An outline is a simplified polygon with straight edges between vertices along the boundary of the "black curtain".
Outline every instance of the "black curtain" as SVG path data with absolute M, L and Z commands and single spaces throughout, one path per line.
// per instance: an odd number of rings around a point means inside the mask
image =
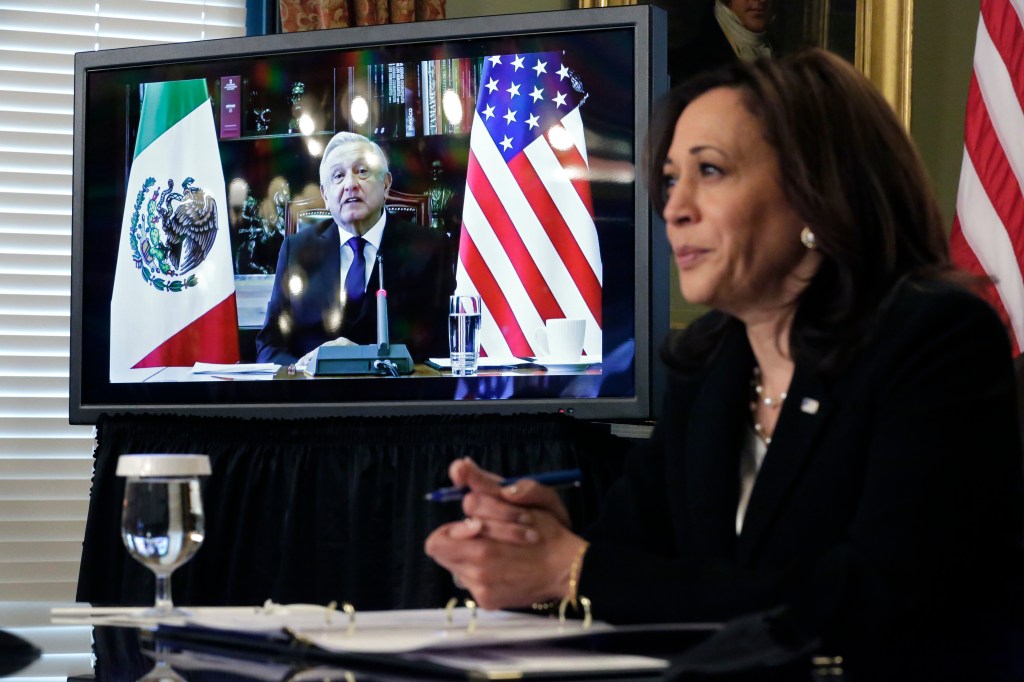
M 453 459 L 469 455 L 486 468 L 507 475 L 580 467 L 584 472 L 583 486 L 564 493 L 576 528 L 594 519 L 602 493 L 620 472 L 628 442 L 609 433 L 606 427 L 560 415 L 401 417 L 289 420 L 123 416 L 102 419 L 98 424 L 95 468 L 76 599 L 97 604 L 151 604 L 155 588 L 152 574 L 126 554 L 119 533 L 124 480 L 115 476 L 117 456 L 130 453 L 197 453 L 210 455 L 213 474 L 201 482 L 206 519 L 205 542 L 193 559 L 173 574 L 172 595 L 176 603 L 196 605 L 261 604 L 268 598 L 278 603 L 350 602 L 359 610 L 438 607 L 456 593 L 450 577 L 423 554 L 423 541 L 438 524 L 461 517 L 458 503 L 428 503 L 423 494 L 448 484 L 447 467 Z

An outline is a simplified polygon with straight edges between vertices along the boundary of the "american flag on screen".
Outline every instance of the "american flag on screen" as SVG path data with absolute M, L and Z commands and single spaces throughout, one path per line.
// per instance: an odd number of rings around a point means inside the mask
M 1024 279 L 1021 272 L 1024 261 L 1024 0 L 982 0 L 976 42 L 973 74 L 969 88 L 965 127 L 965 144 L 956 209 L 956 217 L 951 235 L 951 252 L 955 264 L 977 274 L 991 276 L 995 282 L 988 295 L 1014 335 L 1016 355 L 1024 349 Z
M 561 54 L 555 52 L 496 56 L 485 58 L 471 133 L 465 199 L 457 268 L 457 293 L 481 295 L 485 309 L 480 346 L 488 356 L 534 356 L 535 331 L 549 318 L 581 318 L 587 320 L 584 353 L 593 358 L 601 357 L 602 266 L 591 201 L 587 154 L 579 108 L 588 99 L 578 78 L 566 67 Z

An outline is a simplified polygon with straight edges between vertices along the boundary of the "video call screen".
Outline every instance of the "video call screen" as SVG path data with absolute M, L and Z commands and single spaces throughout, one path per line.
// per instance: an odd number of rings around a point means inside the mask
M 569 28 L 552 25 L 570 12 L 527 15 L 538 28 L 500 37 L 473 37 L 478 21 L 448 21 L 454 33 L 438 39 L 409 39 L 378 46 L 330 47 L 327 31 L 313 48 L 291 35 L 222 41 L 208 54 L 174 45 L 96 53 L 80 61 L 77 76 L 73 299 L 73 368 L 83 416 L 118 409 L 215 409 L 227 405 L 273 411 L 320 406 L 323 413 L 366 412 L 366 405 L 430 410 L 430 405 L 505 403 L 508 409 L 609 404 L 628 411 L 646 385 L 650 348 L 648 263 L 652 257 L 647 201 L 639 189 L 638 167 L 650 100 L 647 8 L 630 8 L 641 21 Z M 443 351 L 416 358 L 414 371 L 397 378 L 381 375 L 315 375 L 287 363 L 277 368 L 216 372 L 217 366 L 257 364 L 257 338 L 267 324 L 283 324 L 266 313 L 274 286 L 295 295 L 296 279 L 276 270 L 282 246 L 322 204 L 319 169 L 325 145 L 339 131 L 357 132 L 381 146 L 389 161 L 395 205 L 388 205 L 388 220 L 403 220 L 433 233 L 457 293 L 481 297 L 480 368 L 476 376 L 452 376 Z M 549 321 L 566 318 L 584 332 L 577 356 L 554 355 Z M 440 338 L 449 334 L 447 314 L 415 321 Z M 391 344 L 414 344 L 407 327 L 391 325 Z M 383 287 L 392 306 L 407 292 L 388 288 L 386 264 Z M 445 309 L 449 291 L 440 291 L 437 309 Z M 332 324 L 337 310 L 324 310 L 324 325 Z

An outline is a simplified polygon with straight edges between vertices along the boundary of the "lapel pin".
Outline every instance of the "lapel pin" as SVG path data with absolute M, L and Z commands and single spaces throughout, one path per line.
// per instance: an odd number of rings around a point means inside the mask
M 807 414 L 812 415 L 817 414 L 820 406 L 819 401 L 812 398 L 803 398 L 800 407 L 801 411 Z

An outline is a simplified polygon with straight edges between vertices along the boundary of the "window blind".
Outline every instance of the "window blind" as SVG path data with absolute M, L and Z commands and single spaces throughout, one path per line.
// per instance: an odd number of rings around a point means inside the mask
M 68 424 L 73 74 L 74 52 L 165 42 L 178 42 L 244 35 L 246 0 L 0 0 L 0 601 L 38 600 L 61 601 L 74 599 L 92 471 L 93 427 Z

